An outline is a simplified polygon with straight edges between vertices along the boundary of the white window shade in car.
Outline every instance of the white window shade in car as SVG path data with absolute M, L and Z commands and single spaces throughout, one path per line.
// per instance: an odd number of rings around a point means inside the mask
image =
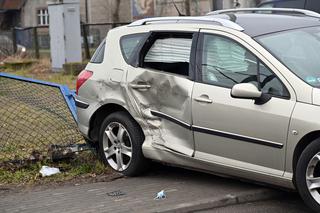
M 185 62 L 189 62 L 191 49 L 192 41 L 192 39 L 180 38 L 168 38 L 164 39 L 159 39 L 155 41 L 155 42 L 148 52 L 146 56 L 144 61 L 147 62 L 161 62 L 168 63 Z

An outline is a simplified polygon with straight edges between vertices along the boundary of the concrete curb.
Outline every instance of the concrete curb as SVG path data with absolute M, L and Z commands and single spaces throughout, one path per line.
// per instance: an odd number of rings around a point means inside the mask
M 260 201 L 277 198 L 283 195 L 282 191 L 278 191 L 270 189 L 258 189 L 260 190 L 255 190 L 243 192 L 236 194 L 229 194 L 223 197 L 210 199 L 211 198 L 185 203 L 179 204 L 173 207 L 166 209 L 159 210 L 155 212 L 162 213 L 167 213 L 172 212 L 181 213 L 198 211 L 211 209 L 221 207 L 246 203 L 251 202 L 255 202 Z

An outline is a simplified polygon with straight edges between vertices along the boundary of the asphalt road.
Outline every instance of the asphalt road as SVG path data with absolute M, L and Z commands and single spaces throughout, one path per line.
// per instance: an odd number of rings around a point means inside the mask
M 311 212 L 304 204 L 301 199 L 297 196 L 291 196 L 289 199 L 285 198 L 286 199 L 271 200 L 255 202 L 251 203 L 247 203 L 239 205 L 235 205 L 219 208 L 204 211 L 200 211 L 197 213 L 311 213 Z
M 105 182 L 82 184 L 78 184 L 41 189 L 32 189 L 28 191 L 15 192 L 11 192 L 0 194 L 0 212 L 58 212 L 56 213 L 66 212 L 171 212 L 183 207 L 183 211 L 178 212 L 185 212 L 189 209 L 193 210 L 208 209 L 201 212 L 227 212 L 248 213 L 252 212 L 271 213 L 285 212 L 300 213 L 310 212 L 296 193 L 291 193 L 278 190 L 274 190 L 267 187 L 240 181 L 188 170 L 164 166 L 156 165 L 150 172 L 141 177 L 127 178 L 122 178 L 109 182 Z M 257 196 L 263 197 L 264 193 L 269 193 L 273 196 L 266 197 L 271 200 L 263 201 L 254 198 L 256 202 L 248 199 L 249 203 L 235 205 L 235 197 L 251 194 L 250 198 Z M 164 189 L 168 198 L 161 200 L 155 200 L 156 193 Z M 231 205 L 226 207 L 212 209 L 212 207 Z

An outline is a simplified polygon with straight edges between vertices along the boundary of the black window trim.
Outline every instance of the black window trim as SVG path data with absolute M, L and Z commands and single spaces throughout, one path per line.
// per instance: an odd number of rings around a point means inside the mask
M 129 34 L 121 36 L 120 41 L 119 39 L 119 44 L 121 51 L 122 56 L 126 63 L 130 65 L 133 65 L 134 60 L 135 62 L 136 53 L 139 49 L 139 48 L 145 41 L 147 37 L 148 39 L 149 33 L 147 32 L 141 32 L 137 33 Z M 123 40 L 127 38 L 138 36 L 138 35 L 142 35 L 142 37 L 138 44 L 134 49 L 131 56 L 128 59 L 125 55 L 123 47 Z
M 200 32 L 199 35 L 196 53 L 196 71 L 195 69 L 196 76 L 195 81 L 199 83 L 215 86 L 232 90 L 232 87 L 224 86 L 220 85 L 212 84 L 202 81 L 202 54 L 204 39 L 204 35 L 212 35 L 228 39 L 236 43 L 251 53 L 256 58 L 258 63 L 262 63 L 270 72 L 274 74 L 279 81 L 287 92 L 289 96 L 287 97 L 283 96 L 279 96 L 271 94 L 269 94 L 271 97 L 284 99 L 289 100 L 291 99 L 291 95 L 289 91 L 286 86 L 281 80 L 273 71 L 270 67 L 265 64 L 262 60 L 251 51 L 243 45 L 237 41 L 227 36 L 218 34 Z M 260 67 L 259 65 L 257 70 L 258 74 L 258 79 L 256 80 L 259 80 L 258 84 L 258 88 L 260 92 L 261 91 L 260 84 Z
M 94 53 L 94 54 L 90 60 L 90 63 L 95 64 L 102 64 L 104 60 L 106 45 L 106 39 L 104 39 L 100 44 L 96 50 L 96 51 L 99 50 L 99 51 Z M 94 61 L 100 53 L 101 51 L 105 52 L 103 53 L 103 57 L 101 63 L 99 60 L 98 62 Z
M 199 32 L 200 31 L 164 31 L 160 30 L 162 31 L 150 31 L 148 36 L 145 39 L 145 41 L 141 42 L 139 48 L 137 49 L 136 56 L 133 57 L 133 59 L 130 64 L 135 67 L 139 67 L 143 68 L 143 61 L 145 56 L 155 41 L 159 36 L 163 36 L 167 34 L 169 35 L 178 36 L 188 35 L 192 36 L 192 40 L 190 56 L 189 67 L 189 75 L 186 76 L 164 71 L 154 69 L 153 71 L 161 73 L 169 74 L 174 75 L 181 77 L 185 77 L 193 81 L 195 80 L 195 72 L 197 64 L 196 63 L 196 53 L 198 44 Z

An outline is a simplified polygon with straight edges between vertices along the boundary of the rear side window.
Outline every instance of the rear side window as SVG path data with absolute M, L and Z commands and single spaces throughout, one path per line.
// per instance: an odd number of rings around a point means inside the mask
M 187 76 L 189 75 L 189 66 L 191 50 L 192 42 L 192 34 L 188 35 L 180 36 L 171 35 L 167 37 L 161 37 L 156 39 L 146 54 L 143 61 L 143 67 L 175 74 Z
M 105 48 L 106 43 L 105 40 L 99 45 L 99 46 L 96 50 L 93 56 L 90 61 L 90 63 L 102 63 L 104 58 Z
M 143 39 L 146 35 L 146 33 L 141 33 L 137 34 L 133 34 L 124 36 L 120 39 L 120 43 L 122 54 L 126 62 L 129 63 L 134 54 L 135 50 L 139 44 Z

